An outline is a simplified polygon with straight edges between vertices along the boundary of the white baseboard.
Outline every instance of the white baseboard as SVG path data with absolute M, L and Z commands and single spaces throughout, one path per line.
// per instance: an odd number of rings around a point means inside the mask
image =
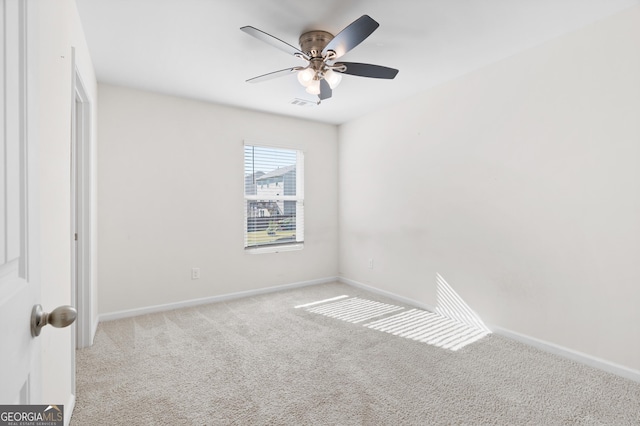
M 430 311 L 435 313 L 435 307 L 406 297 L 343 277 L 329 277 L 320 279 L 288 284 L 209 297 L 127 310 L 99 315 L 99 321 L 109 321 L 124 318 L 194 306 L 225 301 L 239 298 L 252 296 L 336 281 L 372 292 L 411 306 Z M 489 325 L 490 329 L 497 334 L 586 365 L 635 381 L 640 383 L 640 371 L 635 370 L 618 364 L 532 337 L 499 327 Z M 91 336 L 95 336 L 98 323 L 96 322 Z
M 183 301 L 165 304 L 119 311 L 111 313 L 100 314 L 99 319 L 100 322 L 108 321 L 142 315 L 152 313 L 173 310 L 188 307 L 219 302 L 269 293 L 296 288 L 320 284 L 337 281 L 338 277 L 327 277 L 319 279 L 282 285 L 221 295 Z
M 64 417 L 63 422 L 65 426 L 69 426 L 75 405 L 76 398 L 74 394 L 71 394 L 68 402 L 64 407 Z
M 99 316 L 96 316 L 96 317 L 93 322 L 92 327 L 92 329 L 90 339 L 90 346 L 92 346 L 94 342 L 95 338 L 95 337 L 99 323 Z
M 640 371 L 635 370 L 618 364 L 558 345 L 496 326 L 488 326 L 492 331 L 497 334 L 537 348 L 563 357 L 616 375 L 638 382 L 640 382 Z
M 563 357 L 640 383 L 640 371 L 635 370 L 621 365 L 570 349 L 548 342 L 515 332 L 496 326 L 487 325 L 492 332 L 505 337 Z M 435 312 L 435 308 L 426 304 L 398 295 L 394 293 L 376 288 L 344 277 L 339 277 L 339 281 L 357 288 L 361 288 L 397 301 L 403 303 L 433 312 Z
M 429 305 L 388 291 L 379 289 L 375 287 L 353 280 L 343 277 L 339 277 L 338 280 L 340 282 L 354 287 L 363 289 L 389 298 L 396 301 L 422 309 L 433 312 L 435 312 L 435 307 Z

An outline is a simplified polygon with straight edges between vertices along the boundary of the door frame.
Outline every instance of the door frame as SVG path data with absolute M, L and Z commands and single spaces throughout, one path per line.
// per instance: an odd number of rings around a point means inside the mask
M 72 303 L 78 311 L 74 347 L 81 348 L 91 346 L 93 342 L 94 331 L 93 322 L 93 296 L 92 279 L 94 264 L 92 248 L 93 241 L 92 224 L 92 198 L 93 194 L 91 133 L 92 123 L 92 103 L 87 91 L 76 63 L 75 48 L 72 48 L 72 110 L 71 173 L 72 179 L 71 186 L 71 222 L 72 286 L 71 291 Z M 75 359 L 72 366 L 75 372 Z

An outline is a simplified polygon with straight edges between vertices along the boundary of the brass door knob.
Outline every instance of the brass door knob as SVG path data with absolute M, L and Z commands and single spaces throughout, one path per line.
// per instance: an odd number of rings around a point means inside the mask
M 67 305 L 61 306 L 55 309 L 50 313 L 44 312 L 42 306 L 38 304 L 33 307 L 31 318 L 31 333 L 33 337 L 39 336 L 41 329 L 46 325 L 52 325 L 53 327 L 60 328 L 66 327 L 73 323 L 77 317 L 77 311 L 72 307 Z

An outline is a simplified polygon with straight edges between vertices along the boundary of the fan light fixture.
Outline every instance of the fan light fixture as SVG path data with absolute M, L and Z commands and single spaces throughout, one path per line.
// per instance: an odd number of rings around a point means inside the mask
M 316 74 L 314 70 L 310 68 L 306 68 L 300 71 L 299 71 L 297 76 L 298 80 L 303 86 L 307 87 L 312 83 L 314 79 Z
M 335 36 L 329 32 L 318 30 L 307 31 L 300 36 L 299 41 L 300 49 L 254 27 L 246 26 L 239 28 L 244 32 L 302 60 L 306 61 L 308 65 L 291 67 L 252 78 L 246 81 L 253 83 L 295 73 L 300 84 L 305 87 L 308 94 L 318 95 L 318 102 L 332 97 L 332 92 L 341 82 L 342 74 L 381 79 L 393 79 L 399 73 L 397 69 L 371 64 L 336 61 L 346 53 L 358 45 L 377 29 L 379 24 L 367 15 L 363 15 L 346 27 Z
M 320 80 L 318 79 L 314 79 L 308 86 L 307 84 L 306 91 L 307 93 L 316 95 L 320 94 Z
M 320 94 L 320 79 L 317 72 L 312 68 L 308 67 L 298 71 L 297 77 L 300 84 L 306 88 L 307 93 L 316 95 Z
M 324 73 L 324 78 L 332 89 L 335 89 L 340 83 L 342 79 L 342 74 L 331 69 L 330 69 Z
M 335 89 L 340 83 L 342 79 L 342 75 L 340 73 L 330 69 L 322 73 L 317 72 L 310 68 L 305 68 L 297 72 L 297 77 L 300 84 L 305 87 L 307 92 L 311 94 L 320 94 L 320 80 L 324 78 L 332 89 Z

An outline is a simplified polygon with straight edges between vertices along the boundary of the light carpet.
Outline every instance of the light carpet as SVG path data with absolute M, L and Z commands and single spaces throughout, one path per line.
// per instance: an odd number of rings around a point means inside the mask
M 71 425 L 495 425 L 640 425 L 640 383 L 615 376 L 495 335 L 488 335 L 456 352 L 294 307 L 344 294 L 408 308 L 412 307 L 337 282 L 207 305 L 101 323 L 93 346 L 77 351 L 77 400 Z

